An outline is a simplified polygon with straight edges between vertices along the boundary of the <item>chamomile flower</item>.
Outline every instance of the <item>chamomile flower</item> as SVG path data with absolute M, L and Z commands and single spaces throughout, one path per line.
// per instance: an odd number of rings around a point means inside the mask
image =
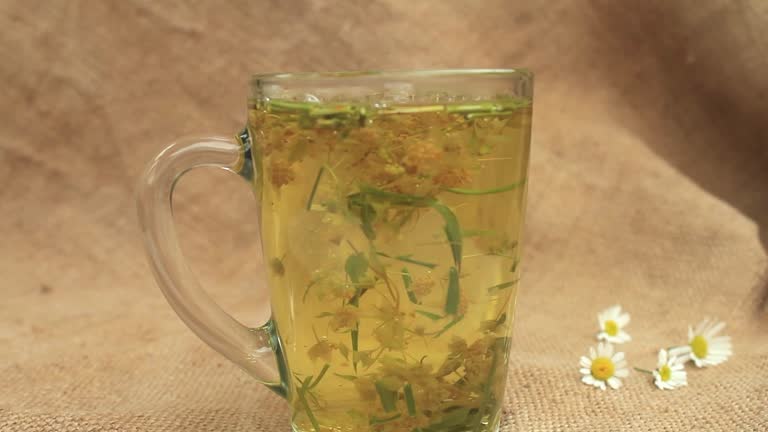
M 620 378 L 628 377 L 629 372 L 623 351 L 614 353 L 614 347 L 609 343 L 599 343 L 596 348 L 590 347 L 589 357 L 582 356 L 580 360 L 580 371 L 583 383 L 605 390 L 607 386 L 616 389 L 620 388 L 622 384 Z
M 663 390 L 668 389 L 670 390 L 687 385 L 687 375 L 684 369 L 684 362 L 674 356 L 670 355 L 665 349 L 661 349 L 658 354 L 658 362 L 657 367 L 653 372 L 654 382 L 657 387 Z
M 630 321 L 630 314 L 622 312 L 620 305 L 616 305 L 606 309 L 598 314 L 598 319 L 600 331 L 597 335 L 598 340 L 603 340 L 612 343 L 620 344 L 631 340 L 630 335 L 623 330 Z
M 718 365 L 726 361 L 732 354 L 732 348 L 730 336 L 718 336 L 718 334 L 725 326 L 725 322 L 718 322 L 714 320 L 706 319 L 693 328 L 689 326 L 688 337 L 688 345 L 670 349 L 670 353 L 685 360 L 691 359 L 697 367 L 704 367 Z

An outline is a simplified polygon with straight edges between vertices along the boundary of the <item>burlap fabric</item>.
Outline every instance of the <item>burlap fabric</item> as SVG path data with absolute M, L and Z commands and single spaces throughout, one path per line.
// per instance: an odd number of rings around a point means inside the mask
M 768 330 L 766 260 L 768 238 L 768 4 L 764 1 L 489 1 L 266 2 L 0 1 L 0 308 L 0 431 L 288 431 L 287 405 L 197 340 L 166 305 L 146 266 L 134 213 L 133 188 L 144 163 L 177 135 L 199 133 L 233 134 L 243 124 L 246 83 L 251 72 L 459 66 L 490 67 L 528 66 L 538 72 L 525 265 L 503 431 L 648 430 L 747 431 L 768 430 Z M 185 252 L 214 298 L 246 323 L 257 324 L 263 315 L 256 305 L 263 296 L 252 202 L 248 188 L 233 176 L 205 170 L 188 175 L 178 192 L 177 213 Z M 632 313 L 633 342 L 625 346 L 630 365 L 653 368 L 656 348 L 685 341 L 687 325 L 709 315 L 723 319 L 734 342 L 735 357 L 721 367 L 690 371 L 690 386 L 673 392 L 658 391 L 643 374 L 633 373 L 620 391 L 601 392 L 579 383 L 578 359 L 593 342 L 597 311 L 617 301 Z

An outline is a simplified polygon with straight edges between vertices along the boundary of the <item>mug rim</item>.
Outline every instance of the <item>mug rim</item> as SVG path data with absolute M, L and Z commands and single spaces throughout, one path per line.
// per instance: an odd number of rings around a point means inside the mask
M 450 78 L 473 77 L 494 78 L 527 77 L 532 78 L 534 74 L 528 68 L 447 68 L 445 69 L 410 69 L 376 70 L 329 71 L 307 72 L 282 72 L 253 74 L 251 79 L 252 83 L 262 83 L 309 80 L 328 80 L 361 79 L 369 78 L 386 80 L 391 79 L 422 79 L 452 77 Z

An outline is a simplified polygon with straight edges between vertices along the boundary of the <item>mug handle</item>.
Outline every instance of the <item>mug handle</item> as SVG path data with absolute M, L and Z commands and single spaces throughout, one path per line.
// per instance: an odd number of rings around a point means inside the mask
M 249 328 L 235 320 L 208 296 L 190 270 L 181 251 L 173 221 L 172 196 L 176 184 L 183 174 L 197 167 L 214 167 L 221 168 L 250 180 L 253 174 L 249 158 L 250 151 L 248 135 L 245 131 L 235 139 L 217 137 L 181 139 L 160 152 L 148 165 L 140 181 L 137 198 L 138 215 L 150 264 L 161 290 L 177 314 L 194 333 L 214 349 L 284 398 L 287 391 L 281 380 L 281 374 L 284 370 L 280 348 L 271 320 L 261 327 Z

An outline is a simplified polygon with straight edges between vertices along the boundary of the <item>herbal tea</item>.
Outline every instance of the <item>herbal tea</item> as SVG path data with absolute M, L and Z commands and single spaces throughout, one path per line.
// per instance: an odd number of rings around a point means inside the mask
M 272 295 L 273 317 L 287 369 L 291 371 L 289 397 L 294 411 L 293 426 L 297 431 L 384 431 L 431 432 L 494 431 L 498 426 L 504 391 L 509 343 L 519 272 L 520 237 L 525 197 L 531 110 L 529 99 L 501 99 L 493 101 L 428 105 L 374 106 L 277 100 L 254 102 L 250 109 L 249 124 L 256 170 L 255 189 L 261 199 L 260 224 Z

